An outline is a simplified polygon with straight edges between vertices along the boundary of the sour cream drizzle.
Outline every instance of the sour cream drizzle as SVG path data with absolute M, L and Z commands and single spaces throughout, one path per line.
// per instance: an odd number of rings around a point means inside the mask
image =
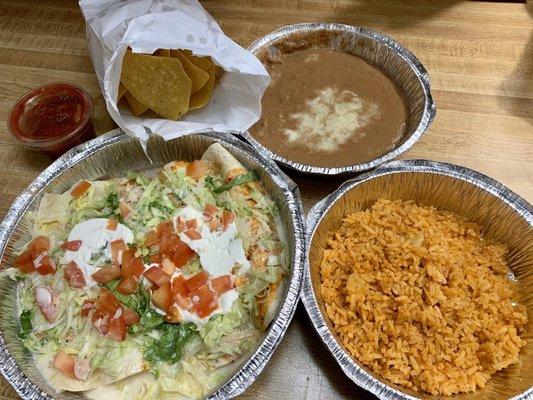
M 186 220 L 196 219 L 197 223 L 197 230 L 202 235 L 201 239 L 196 240 L 192 240 L 183 232 L 179 234 L 181 240 L 189 245 L 189 247 L 199 254 L 201 266 L 213 277 L 231 274 L 234 267 L 239 266 L 239 274 L 245 274 L 250 268 L 250 264 L 246 257 L 242 241 L 239 237 L 237 227 L 234 221 L 230 223 L 225 231 L 217 230 L 212 232 L 206 222 L 204 221 L 202 213 L 190 207 L 185 207 L 179 211 L 175 219 L 175 227 L 179 216 Z
M 64 260 L 67 265 L 71 260 L 75 262 L 83 272 L 88 288 L 97 284 L 91 276 L 101 264 L 97 265 L 91 260 L 93 256 L 103 252 L 103 257 L 106 261 L 111 259 L 110 242 L 121 239 L 126 243 L 132 243 L 134 239 L 133 233 L 129 228 L 124 225 L 119 223 L 115 231 L 107 230 L 108 219 L 104 218 L 95 218 L 81 222 L 73 227 L 68 237 L 68 241 L 81 240 L 81 247 L 76 251 L 65 250 Z

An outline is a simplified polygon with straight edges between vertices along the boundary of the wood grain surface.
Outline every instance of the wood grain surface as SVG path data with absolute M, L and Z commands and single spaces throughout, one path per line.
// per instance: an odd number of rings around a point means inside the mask
M 533 19 L 525 4 L 504 2 L 429 1 L 315 0 L 310 1 L 274 0 L 260 2 L 237 0 L 210 0 L 202 2 L 228 35 L 243 46 L 278 27 L 288 24 L 313 21 L 336 22 L 368 27 L 391 36 L 413 51 L 429 71 L 434 96 L 437 106 L 437 116 L 430 130 L 403 158 L 422 158 L 455 163 L 472 168 L 495 178 L 532 203 L 533 195 Z M 14 199 L 50 162 L 46 156 L 26 150 L 10 137 L 5 122 L 15 101 L 32 88 L 50 82 L 65 81 L 84 86 L 92 96 L 95 104 L 93 121 L 98 134 L 115 128 L 105 108 L 86 47 L 84 22 L 75 1 L 31 0 L 0 0 L 0 205 L 0 217 L 4 216 Z M 300 304 L 294 320 L 283 341 L 263 373 L 242 398 L 247 399 L 369 399 L 373 397 L 347 379 L 319 340 Z M 337 187 L 346 178 L 311 178 L 288 172 L 299 185 L 306 210 Z M 0 399 L 17 399 L 16 394 L 5 381 L 0 379 Z

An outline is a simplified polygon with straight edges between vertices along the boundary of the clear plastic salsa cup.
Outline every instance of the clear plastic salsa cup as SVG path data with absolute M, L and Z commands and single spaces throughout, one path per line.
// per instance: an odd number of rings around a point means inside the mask
M 69 149 L 95 137 L 94 127 L 90 118 L 93 110 L 93 105 L 90 95 L 83 89 L 75 85 L 64 83 L 53 83 L 33 90 L 20 99 L 12 110 L 8 122 L 8 127 L 12 135 L 20 142 L 29 148 L 43 152 L 53 158 L 57 158 Z

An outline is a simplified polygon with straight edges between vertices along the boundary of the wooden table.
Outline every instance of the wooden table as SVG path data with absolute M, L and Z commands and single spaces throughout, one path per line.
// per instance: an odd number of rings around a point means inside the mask
M 403 158 L 425 158 L 456 163 L 478 170 L 498 180 L 532 203 L 533 193 L 533 11 L 524 4 L 504 2 L 423 1 L 319 0 L 308 1 L 276 0 L 258 2 L 239 0 L 210 0 L 203 3 L 229 36 L 244 46 L 274 29 L 287 24 L 315 21 L 337 22 L 368 27 L 392 36 L 415 53 L 429 71 L 438 113 L 431 129 Z M 71 0 L 58 1 L 0 0 L 0 120 L 6 121 L 11 107 L 19 97 L 32 88 L 49 82 L 68 81 L 84 86 L 93 97 L 95 104 L 94 123 L 98 134 L 116 127 L 106 111 L 86 48 L 84 23 L 76 3 Z M 347 379 L 319 340 L 300 304 L 290 329 L 265 370 L 243 398 L 258 399 L 367 399 L 373 397 Z M 3 121 L 0 127 L 0 217 L 4 216 L 17 194 L 35 178 L 51 161 L 45 156 L 25 150 L 12 140 Z M 306 210 L 339 185 L 340 179 L 312 179 L 289 173 L 299 185 Z M 0 382 L 0 398 L 18 398 L 3 378 Z

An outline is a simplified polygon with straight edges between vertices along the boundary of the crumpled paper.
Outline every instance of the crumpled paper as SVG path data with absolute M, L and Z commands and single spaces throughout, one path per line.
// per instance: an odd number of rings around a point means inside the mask
M 191 133 L 210 131 L 237 133 L 247 131 L 261 116 L 261 98 L 270 80 L 268 73 L 257 58 L 227 37 L 216 22 L 196 0 L 81 0 L 79 4 L 86 21 L 88 47 L 109 114 L 122 130 L 145 143 L 151 134 L 156 134 L 168 139 Z M 211 56 L 214 62 L 226 71 L 216 86 L 210 102 L 201 109 L 190 111 L 177 121 L 152 117 L 135 117 L 127 107 L 118 107 L 116 101 L 122 65 L 122 60 L 128 46 L 136 53 L 152 53 L 158 49 L 189 49 L 197 56 Z

